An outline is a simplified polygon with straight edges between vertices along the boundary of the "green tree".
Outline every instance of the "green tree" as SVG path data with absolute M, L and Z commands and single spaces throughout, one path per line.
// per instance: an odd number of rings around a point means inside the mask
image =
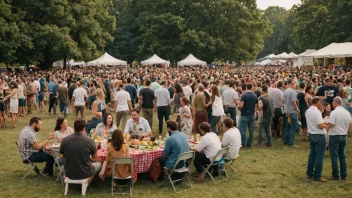
M 265 38 L 264 43 L 265 41 L 264 49 L 258 54 L 258 58 L 261 58 L 267 55 L 272 54 L 278 54 L 284 52 L 288 53 L 295 50 L 292 37 L 293 31 L 292 24 L 294 17 L 294 8 L 290 10 L 287 10 L 284 8 L 276 6 L 272 6 L 267 8 L 264 12 L 270 22 L 270 25 L 272 29 L 272 33 L 269 36 Z
M 16 62 L 17 60 L 16 52 L 19 47 L 34 48 L 29 37 L 21 31 L 22 27 L 26 24 L 22 21 L 24 13 L 19 11 L 18 11 L 9 4 L 2 0 L 0 0 L 0 58 L 0 62 L 5 62 L 8 66 L 8 64 Z
M 88 60 L 94 58 L 103 52 L 106 42 L 113 39 L 110 33 L 115 30 L 115 18 L 108 12 L 111 5 L 111 1 L 102 0 L 90 1 L 74 1 L 62 0 L 40 1 L 32 1 L 12 0 L 11 5 L 19 12 L 24 13 L 22 21 L 26 24 L 22 27 L 21 31 L 30 38 L 33 46 L 32 48 L 25 46 L 18 48 L 18 61 L 27 63 L 35 61 L 39 62 L 41 68 L 50 68 L 53 62 L 59 59 L 71 58 Z

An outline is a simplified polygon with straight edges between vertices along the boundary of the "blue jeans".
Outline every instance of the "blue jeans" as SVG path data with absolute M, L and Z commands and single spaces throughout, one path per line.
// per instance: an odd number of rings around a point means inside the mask
M 211 124 L 211 128 L 212 132 L 217 133 L 215 134 L 219 134 L 219 131 L 216 130 L 216 126 L 217 124 L 220 120 L 221 116 L 212 116 L 210 126 Z
M 50 95 L 49 102 L 49 108 L 48 112 L 51 113 L 51 109 L 53 109 L 55 114 L 56 114 L 56 102 L 57 98 L 55 98 L 55 96 Z
M 60 113 L 63 112 L 65 118 L 67 115 L 67 103 L 65 102 L 61 102 L 60 100 L 60 106 L 59 104 L 60 112 Z
M 315 180 L 319 180 L 322 175 L 324 156 L 326 148 L 326 140 L 325 135 L 310 134 L 309 132 L 308 136 L 308 140 L 310 144 L 310 153 L 308 157 L 308 162 L 307 169 L 306 173 L 308 177 L 312 177 Z
M 334 136 L 329 136 L 329 147 L 331 160 L 332 166 L 332 174 L 333 178 L 340 178 L 340 173 L 341 175 L 341 179 L 345 179 L 348 175 L 347 171 L 346 152 L 346 135 L 338 135 Z M 339 172 L 338 163 L 338 159 L 340 162 L 340 170 Z
M 263 140 L 264 132 L 265 132 L 267 138 L 267 142 L 266 144 L 267 146 L 271 146 L 272 142 L 271 125 L 272 116 L 267 118 L 263 118 L 261 122 L 259 124 L 259 132 L 258 141 L 258 145 L 261 145 Z
M 298 120 L 298 116 L 297 112 L 293 113 L 288 114 L 291 120 L 291 123 L 288 122 L 288 117 L 284 116 L 285 127 L 284 134 L 284 145 L 286 145 L 293 146 L 295 143 L 295 134 L 297 127 Z
M 236 108 L 228 107 L 229 108 L 224 108 L 225 110 L 225 114 L 230 114 L 231 119 L 234 121 L 234 126 L 237 127 L 237 117 L 236 119 L 237 114 L 237 110 Z
M 251 147 L 251 145 L 253 141 L 254 124 L 255 120 L 255 117 L 254 115 L 252 116 L 240 116 L 239 123 L 239 128 L 241 135 L 241 137 L 242 145 L 246 146 Z M 246 137 L 247 125 L 249 129 L 249 134 L 248 141 L 245 139 L 247 139 Z M 247 141 L 247 145 L 246 143 Z

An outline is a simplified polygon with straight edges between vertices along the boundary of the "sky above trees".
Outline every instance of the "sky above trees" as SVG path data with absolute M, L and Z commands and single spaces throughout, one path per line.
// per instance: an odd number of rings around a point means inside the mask
M 283 7 L 287 9 L 289 9 L 295 4 L 301 3 L 300 2 L 300 0 L 257 0 L 257 4 L 258 8 L 264 10 L 270 6 L 278 6 Z

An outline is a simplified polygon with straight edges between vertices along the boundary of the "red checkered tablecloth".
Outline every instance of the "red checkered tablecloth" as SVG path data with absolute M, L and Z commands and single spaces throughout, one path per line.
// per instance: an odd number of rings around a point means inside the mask
M 130 156 L 133 158 L 134 162 L 134 169 L 135 173 L 141 173 L 149 171 L 151 165 L 154 160 L 161 157 L 163 152 L 163 149 L 158 149 L 148 150 L 142 151 L 144 150 L 138 150 L 131 148 L 130 151 Z M 102 164 L 105 161 L 106 157 L 106 150 L 103 148 L 102 148 L 97 151 L 99 160 Z

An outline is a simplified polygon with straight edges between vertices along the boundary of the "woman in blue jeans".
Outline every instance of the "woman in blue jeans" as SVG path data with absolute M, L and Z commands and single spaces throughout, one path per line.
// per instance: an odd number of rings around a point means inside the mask
M 214 132 L 218 134 L 221 132 L 219 131 L 217 131 L 217 127 L 216 127 L 221 118 L 221 116 L 223 116 L 225 115 L 223 107 L 223 102 L 221 98 L 220 97 L 220 92 L 217 86 L 215 86 L 215 85 L 211 87 L 211 92 L 212 94 L 210 104 L 209 102 L 208 106 L 212 105 L 212 111 L 211 128 L 212 132 Z

